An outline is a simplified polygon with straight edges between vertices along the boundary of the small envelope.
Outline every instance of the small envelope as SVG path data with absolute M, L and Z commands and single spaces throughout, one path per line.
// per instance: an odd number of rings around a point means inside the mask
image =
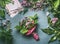
M 15 16 L 21 11 L 23 11 L 23 7 L 22 7 L 20 2 L 17 0 L 11 0 L 14 2 L 12 3 L 6 4 L 6 7 L 5 7 L 7 11 L 11 18 L 12 17 L 13 18 Z

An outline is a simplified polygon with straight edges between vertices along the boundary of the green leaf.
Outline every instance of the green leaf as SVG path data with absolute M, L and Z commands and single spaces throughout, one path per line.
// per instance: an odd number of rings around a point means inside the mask
M 2 8 L 6 8 L 5 7 L 6 4 L 11 2 L 11 0 L 0 0 L 0 5 Z
M 55 35 L 53 36 L 52 36 L 48 43 L 55 42 L 53 41 L 57 40 L 57 36 Z
M 42 31 L 49 35 L 55 34 L 53 33 L 55 32 L 51 29 L 47 28 L 48 29 L 42 29 Z
M 51 20 L 51 19 L 48 15 L 47 19 L 48 17 L 48 22 L 49 26 L 53 27 L 51 26 L 53 26 Z
M 54 3 L 54 9 L 56 10 L 58 7 L 60 3 L 59 4 L 60 1 L 58 0 L 56 0 Z
M 23 34 L 27 33 L 28 30 L 27 30 L 25 26 L 24 25 L 20 31 L 21 34 Z
M 32 18 L 32 16 L 28 17 L 31 19 L 29 20 L 34 20 L 34 23 L 37 24 L 38 22 L 38 17 L 36 13 Z
M 23 11 L 23 14 L 25 14 L 28 10 L 26 7 Z
M 37 14 L 33 15 L 35 16 L 29 16 L 29 18 L 31 18 L 33 20 L 37 20 L 38 18 Z
M 60 42 L 60 31 L 55 35 L 57 36 L 57 40 L 59 40 Z
M 26 34 L 28 30 L 24 29 L 23 29 L 19 32 L 22 34 Z
M 51 19 L 48 15 L 47 19 L 48 17 L 48 23 L 51 23 Z
M 0 10 L 0 17 L 5 18 L 5 11 L 4 10 Z
M 34 20 L 37 19 L 38 19 L 38 17 L 36 13 L 34 16 Z
M 0 1 L 0 7 L 1 7 L 5 8 L 5 4 L 4 1 Z
M 38 24 L 38 20 L 33 21 L 36 23 L 34 24 Z
M 14 27 L 18 30 L 22 29 L 19 27 L 21 26 L 16 25 L 18 26 Z

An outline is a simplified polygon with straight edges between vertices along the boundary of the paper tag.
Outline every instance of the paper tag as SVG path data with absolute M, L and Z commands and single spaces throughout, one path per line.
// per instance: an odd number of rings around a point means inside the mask
M 12 3 L 6 4 L 6 7 L 5 7 L 7 11 L 11 18 L 12 17 L 13 18 L 15 16 L 21 11 L 23 11 L 23 7 L 22 7 L 20 2 L 17 0 L 11 0 L 14 2 Z

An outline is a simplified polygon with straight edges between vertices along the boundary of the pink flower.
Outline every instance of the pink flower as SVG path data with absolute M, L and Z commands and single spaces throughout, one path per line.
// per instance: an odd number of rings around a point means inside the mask
M 31 6 L 31 3 L 28 3 L 28 6 Z
M 33 37 L 35 40 L 39 40 L 39 37 L 37 33 L 33 32 Z
M 27 27 L 30 23 L 31 25 L 31 22 L 27 22 L 26 25 Z
M 28 0 L 23 0 L 21 3 L 22 6 L 27 7 L 31 6 L 31 3 L 29 2 L 26 1 Z
M 23 0 L 21 4 L 24 5 L 26 5 L 27 1 L 25 0 Z
M 40 6 L 40 3 L 36 3 L 36 6 Z
M 57 18 L 52 18 L 51 20 L 54 25 L 57 21 L 59 19 Z

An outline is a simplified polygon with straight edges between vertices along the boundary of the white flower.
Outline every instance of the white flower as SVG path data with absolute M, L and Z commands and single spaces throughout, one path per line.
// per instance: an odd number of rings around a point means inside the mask
M 27 26 L 32 23 L 30 22 L 26 22 L 26 26 Z

